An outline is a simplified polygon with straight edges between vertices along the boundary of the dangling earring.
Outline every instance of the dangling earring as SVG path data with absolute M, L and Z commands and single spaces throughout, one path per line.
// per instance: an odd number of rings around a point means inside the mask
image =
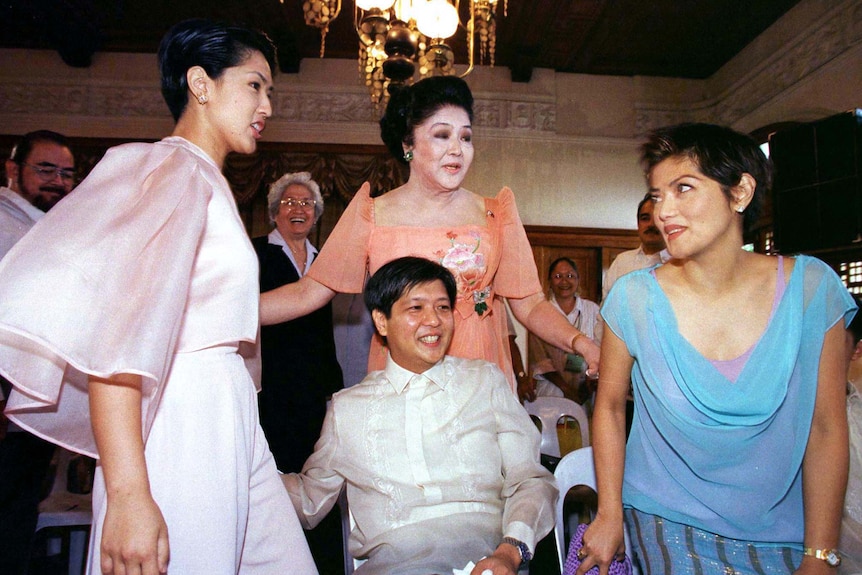
M 203 105 L 207 103 L 208 99 L 207 94 L 203 93 L 199 95 L 197 99 L 200 105 Z
M 412 150 L 408 150 L 404 152 L 403 159 L 408 163 L 412 161 L 414 157 L 413 151 Z

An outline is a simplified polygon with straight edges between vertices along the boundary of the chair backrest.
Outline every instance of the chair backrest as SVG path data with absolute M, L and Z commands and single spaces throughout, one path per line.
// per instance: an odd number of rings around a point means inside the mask
M 580 428 L 582 440 L 582 447 L 589 445 L 589 421 L 585 408 L 571 400 L 564 398 L 539 396 L 532 402 L 525 402 L 524 406 L 527 412 L 541 420 L 541 438 L 540 453 L 560 458 L 561 453 L 557 431 L 557 423 L 560 418 L 566 416 L 572 417 L 577 421 Z
M 363 559 L 357 559 L 352 556 L 349 551 L 348 546 L 349 535 L 355 526 L 355 521 L 351 512 L 350 513 L 347 497 L 346 484 L 341 492 L 338 501 L 341 516 L 342 524 L 343 556 L 344 560 L 344 575 L 352 575 L 357 568 L 366 561 Z
M 562 458 L 555 469 L 554 473 L 559 491 L 559 497 L 555 511 L 555 525 L 554 530 L 558 553 L 560 571 L 562 574 L 566 556 L 565 521 L 563 514 L 563 509 L 565 496 L 571 488 L 580 485 L 588 487 L 594 491 L 597 489 L 592 447 L 585 447 L 569 453 Z M 631 558 L 631 545 L 627 527 L 624 526 L 625 549 Z M 640 575 L 637 566 L 633 565 L 633 575 Z
M 50 494 L 39 503 L 39 512 L 36 531 L 46 527 L 69 526 L 89 526 L 92 519 L 92 497 L 90 493 L 82 494 L 69 492 L 67 480 L 70 465 L 78 456 L 74 453 L 62 448 L 57 448 L 52 461 L 55 466 L 55 475 Z

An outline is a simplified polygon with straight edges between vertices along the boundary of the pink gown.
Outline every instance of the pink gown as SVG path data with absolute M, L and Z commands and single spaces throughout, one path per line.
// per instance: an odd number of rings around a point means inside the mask
M 131 144 L 111 149 L 80 187 L 51 211 L 0 263 L 0 370 L 15 386 L 6 413 L 25 429 L 74 451 L 98 457 L 89 419 L 87 376 L 132 373 L 142 375 L 142 414 L 146 461 L 152 494 L 167 522 L 171 557 L 168 573 L 249 574 L 317 573 L 301 529 L 258 422 L 255 375 L 259 371 L 255 351 L 258 322 L 257 262 L 226 180 L 206 153 L 184 139 L 172 137 L 154 144 Z M 105 484 L 99 468 L 93 493 L 94 519 L 88 572 L 99 573 L 99 547 L 106 506 Z
M 421 256 L 440 263 L 449 269 L 457 279 L 458 291 L 455 313 L 455 332 L 448 354 L 466 358 L 482 359 L 496 363 L 507 377 L 511 386 L 515 390 L 503 297 L 519 299 L 542 291 L 534 259 L 510 189 L 504 187 L 495 198 L 485 198 L 486 225 L 431 228 L 404 226 L 377 226 L 374 220 L 374 202 L 367 182 L 359 190 L 341 218 L 308 273 L 315 280 L 337 292 L 359 294 L 363 289 L 367 274 L 372 274 L 385 263 L 402 256 Z M 369 356 L 369 372 L 385 367 L 386 351 L 381 339 L 375 336 Z

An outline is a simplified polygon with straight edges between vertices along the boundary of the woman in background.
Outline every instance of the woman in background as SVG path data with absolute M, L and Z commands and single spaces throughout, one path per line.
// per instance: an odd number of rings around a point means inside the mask
M 269 116 L 275 48 L 263 34 L 245 29 L 195 20 L 178 24 L 167 33 L 159 49 L 162 91 L 177 124 L 171 137 L 153 144 L 130 144 L 111 149 L 75 193 L 41 220 L 0 263 L 0 369 L 16 387 L 6 412 L 24 428 L 68 448 L 100 459 L 93 492 L 94 517 L 89 573 L 154 575 L 158 573 L 256 574 L 317 573 L 297 519 L 280 480 L 258 420 L 254 380 L 258 308 L 257 262 L 221 169 L 228 152 L 253 153 Z
M 458 282 L 454 335 L 450 348 L 450 355 L 496 362 L 515 390 L 503 297 L 507 298 L 515 317 L 533 332 L 558 347 L 584 356 L 592 373 L 598 370 L 598 346 L 568 323 L 543 297 L 533 257 L 511 190 L 505 188 L 494 198 L 484 198 L 461 186 L 473 161 L 472 123 L 473 97 L 466 83 L 457 77 L 442 76 L 424 79 L 393 94 L 381 123 L 381 135 L 392 155 L 411 168 L 407 183 L 374 199 L 367 183 L 358 191 L 325 244 L 308 274 L 299 281 L 262 295 L 261 319 L 263 324 L 277 323 L 305 314 L 327 303 L 337 292 L 361 293 L 367 276 L 392 259 L 408 255 L 425 257 L 448 267 Z M 380 338 L 375 336 L 369 358 L 369 372 L 384 368 L 387 353 Z
M 342 372 L 336 357 L 331 305 L 327 304 L 307 315 L 288 322 L 262 327 L 260 332 L 262 369 L 261 388 L 258 399 L 261 425 L 280 473 L 299 473 L 321 434 L 328 398 L 343 387 Z M 251 240 L 260 264 L 260 291 L 264 292 L 297 281 L 307 272 L 318 252 L 307 238 L 325 209 L 319 186 L 308 172 L 286 173 L 269 187 L 268 212 L 271 222 L 275 227 L 270 234 Z M 316 563 L 321 571 L 333 575 L 343 569 L 341 517 L 335 509 L 314 530 L 306 531 L 306 536 Z
M 588 389 L 584 375 L 585 367 L 582 357 L 567 352 L 547 343 L 542 339 L 531 333 L 529 346 L 530 360 L 530 371 L 536 381 L 536 395 L 566 397 L 582 404 L 587 401 L 593 390 Z M 580 278 L 576 263 L 568 257 L 560 257 L 552 262 L 549 268 L 548 277 L 551 292 L 548 299 L 552 306 L 565 317 L 568 322 L 591 339 L 600 344 L 602 324 L 599 320 L 599 308 L 597 304 L 578 295 Z
M 623 549 L 624 513 L 637 560 L 645 573 L 828 573 L 836 562 L 848 456 L 845 392 L 847 365 L 844 329 L 857 308 L 833 270 L 812 257 L 772 257 L 743 250 L 743 233 L 757 220 L 758 209 L 771 184 L 771 166 L 753 140 L 727 128 L 704 124 L 687 124 L 656 130 L 641 150 L 655 217 L 672 259 L 661 266 L 629 273 L 615 283 L 601 311 L 607 326 L 603 335 L 602 367 L 593 420 L 593 444 L 599 496 L 598 515 L 585 534 L 580 574 L 597 564 L 603 573 Z M 635 409 L 631 435 L 625 444 L 625 402 L 629 379 L 633 382 Z

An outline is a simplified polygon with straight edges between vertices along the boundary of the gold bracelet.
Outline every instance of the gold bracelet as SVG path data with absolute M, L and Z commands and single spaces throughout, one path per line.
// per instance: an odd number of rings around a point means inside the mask
M 578 338 L 582 337 L 586 337 L 585 336 L 583 332 L 578 332 L 573 338 L 571 342 L 571 346 L 573 353 L 577 353 L 575 346 L 576 342 L 577 342 Z

